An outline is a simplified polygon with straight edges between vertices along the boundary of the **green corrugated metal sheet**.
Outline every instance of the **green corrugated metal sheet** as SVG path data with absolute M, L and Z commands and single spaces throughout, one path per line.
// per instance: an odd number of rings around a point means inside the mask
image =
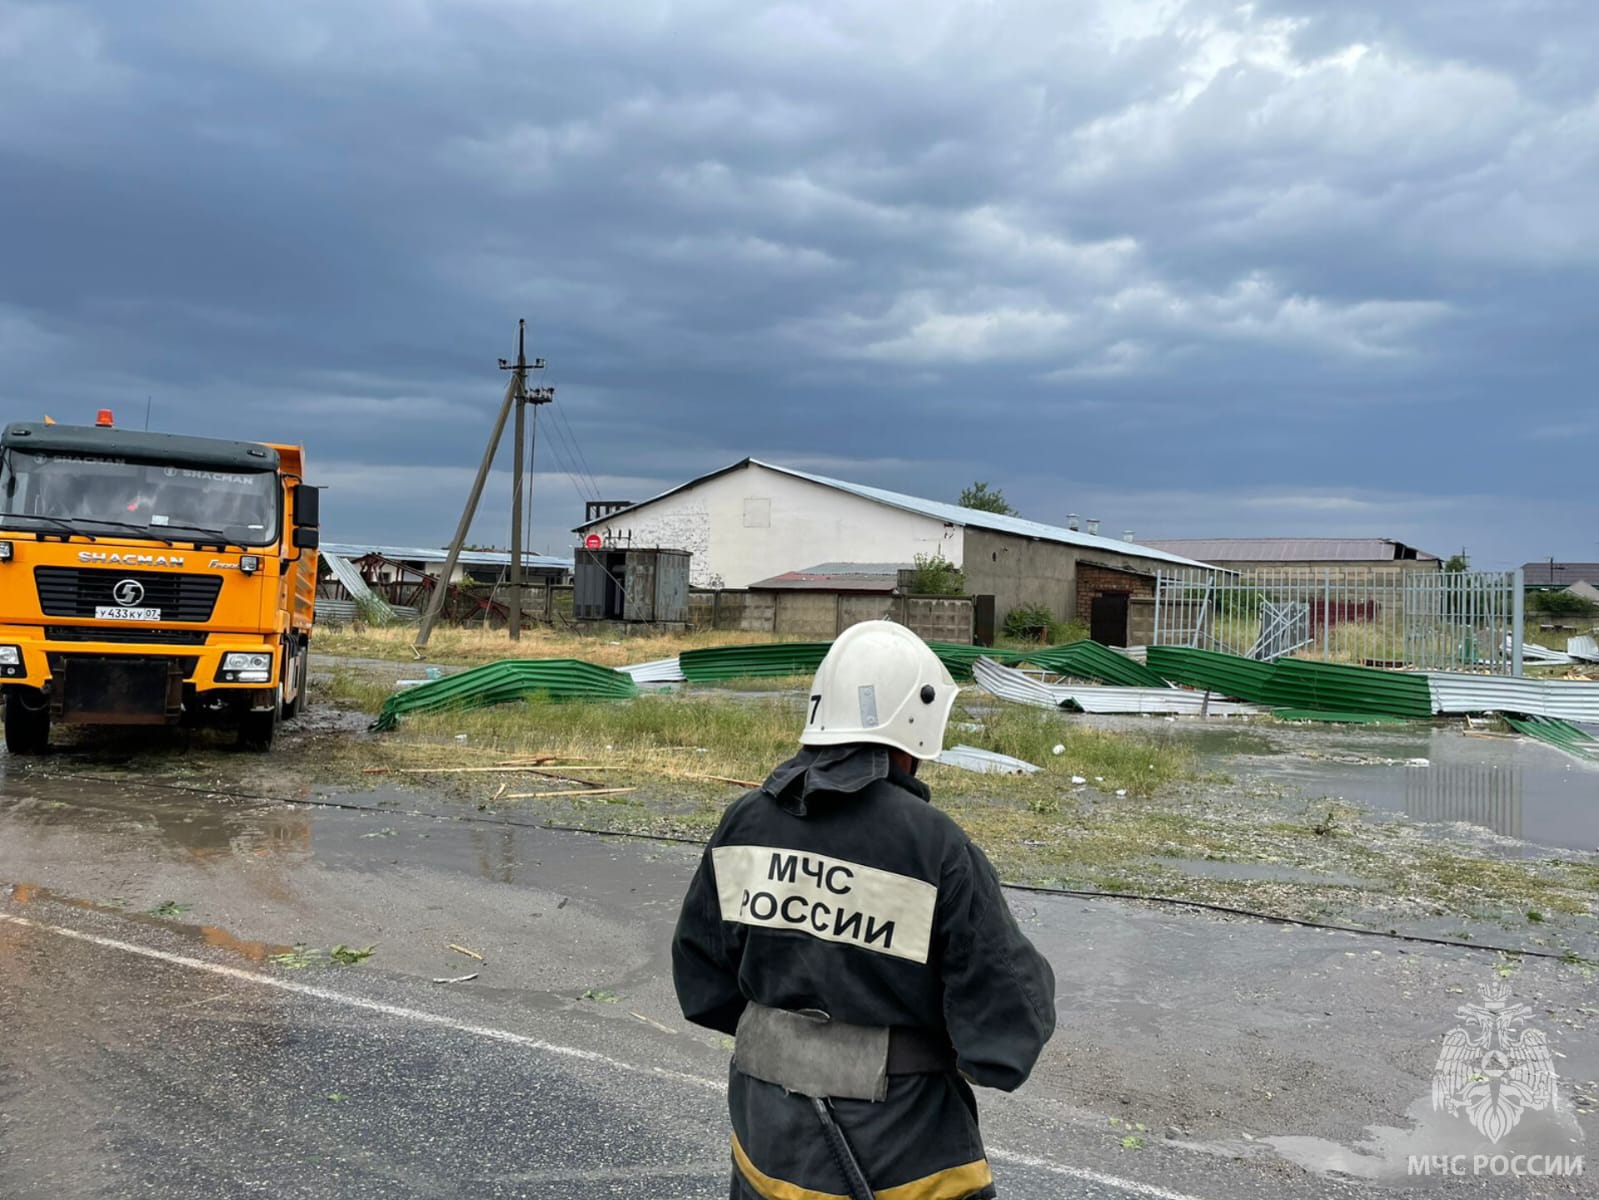
M 1431 694 L 1427 676 L 1288 657 L 1267 663 L 1216 652 L 1184 647 L 1154 646 L 1148 650 L 1148 665 L 1164 678 L 1184 685 L 1300 713 L 1371 714 L 1424 720 L 1432 715 Z
M 1542 717 L 1521 718 L 1505 714 L 1504 719 L 1517 731 L 1584 760 L 1599 762 L 1599 741 L 1577 726 L 1559 719 Z
M 638 690 L 626 674 L 574 659 L 504 660 L 436 680 L 391 695 L 386 701 L 373 728 L 380 730 L 394 729 L 401 715 L 459 709 L 476 708 L 518 701 L 540 693 L 555 699 L 625 699 L 638 695 Z
M 1368 713 L 1423 719 L 1432 717 L 1431 693 L 1426 675 L 1291 658 L 1277 659 L 1265 686 L 1265 701 L 1274 707 L 1308 711 Z
M 1227 654 L 1188 647 L 1166 646 L 1150 646 L 1147 652 L 1148 666 L 1153 672 L 1167 681 L 1236 699 L 1268 705 L 1267 686 L 1273 674 L 1272 664 Z
M 753 677 L 769 677 L 813 674 L 832 643 L 824 642 L 793 643 L 727 646 L 685 651 L 678 657 L 683 674 L 688 681 L 710 682 Z
M 1126 687 L 1164 687 L 1168 682 L 1150 668 L 1097 642 L 1088 640 L 1021 653 L 1017 657 L 1038 667 L 1066 676 Z
M 972 677 L 972 669 L 978 658 L 989 658 L 995 661 L 1010 664 L 1017 662 L 1021 657 L 1017 652 L 975 645 L 932 642 L 928 644 L 957 681 L 969 681 Z
M 1271 714 L 1277 719 L 1287 721 L 1356 724 L 1389 724 L 1402 725 L 1407 723 L 1405 719 L 1388 715 L 1371 713 L 1345 713 L 1282 709 L 1277 709 Z
M 685 679 L 697 682 L 715 682 L 741 678 L 785 676 L 814 674 L 832 643 L 811 642 L 729 646 L 686 651 L 678 658 Z M 1016 662 L 1020 656 L 1013 652 L 968 645 L 933 642 L 930 646 L 957 680 L 970 680 L 972 664 L 980 657 L 993 657 L 1006 662 Z

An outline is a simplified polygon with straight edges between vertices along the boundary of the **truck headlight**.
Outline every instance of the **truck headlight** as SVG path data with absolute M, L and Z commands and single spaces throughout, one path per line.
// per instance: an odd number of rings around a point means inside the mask
M 13 543 L 9 541 L 0 541 L 0 562 L 8 562 L 12 560 L 14 555 L 14 550 Z
M 21 651 L 19 647 L 14 645 L 0 645 L 0 677 L 19 677 L 23 672 Z
M 252 574 L 260 569 L 261 561 L 260 557 L 256 555 L 245 555 L 240 557 L 239 564 L 241 572 L 245 574 Z
M 225 681 L 265 683 L 270 679 L 273 657 L 270 653 L 256 652 L 230 652 L 223 655 L 220 673 Z

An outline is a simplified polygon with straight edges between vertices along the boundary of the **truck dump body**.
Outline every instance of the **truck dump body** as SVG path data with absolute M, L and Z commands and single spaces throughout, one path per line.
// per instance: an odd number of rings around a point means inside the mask
M 50 724 L 170 724 L 211 720 L 238 724 L 244 741 L 269 744 L 279 716 L 300 706 L 315 602 L 316 492 L 304 486 L 302 448 L 87 427 L 12 424 L 0 436 L 0 681 L 5 691 L 7 744 L 15 754 L 43 750 Z

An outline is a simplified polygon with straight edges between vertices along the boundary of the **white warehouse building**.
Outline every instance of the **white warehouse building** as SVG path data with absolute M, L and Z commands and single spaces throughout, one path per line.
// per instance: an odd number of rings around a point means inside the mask
M 1089 617 L 1101 597 L 1153 597 L 1153 573 L 1162 567 L 1204 567 L 1203 563 L 1131 542 L 933 501 L 821 476 L 747 458 L 649 499 L 597 517 L 575 530 L 581 536 L 599 534 L 608 544 L 678 549 L 691 552 L 691 582 L 698 587 L 742 588 L 815 563 L 911 563 L 918 555 L 939 556 L 964 569 L 969 593 L 994 595 L 999 615 L 1021 606 L 1043 605 L 1063 620 Z

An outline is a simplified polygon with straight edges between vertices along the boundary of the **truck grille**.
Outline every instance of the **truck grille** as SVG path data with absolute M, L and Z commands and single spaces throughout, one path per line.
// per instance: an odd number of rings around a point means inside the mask
M 223 582 L 219 576 L 38 566 L 34 572 L 42 612 L 47 616 L 93 618 L 97 607 L 120 606 L 113 593 L 117 584 L 124 579 L 135 579 L 143 587 L 144 597 L 138 606 L 160 609 L 162 621 L 204 622 L 211 618 Z
M 107 624 L 98 626 L 45 626 L 46 640 L 57 642 L 85 642 L 160 645 L 204 645 L 209 632 L 203 629 L 168 629 L 139 626 L 122 627 Z

